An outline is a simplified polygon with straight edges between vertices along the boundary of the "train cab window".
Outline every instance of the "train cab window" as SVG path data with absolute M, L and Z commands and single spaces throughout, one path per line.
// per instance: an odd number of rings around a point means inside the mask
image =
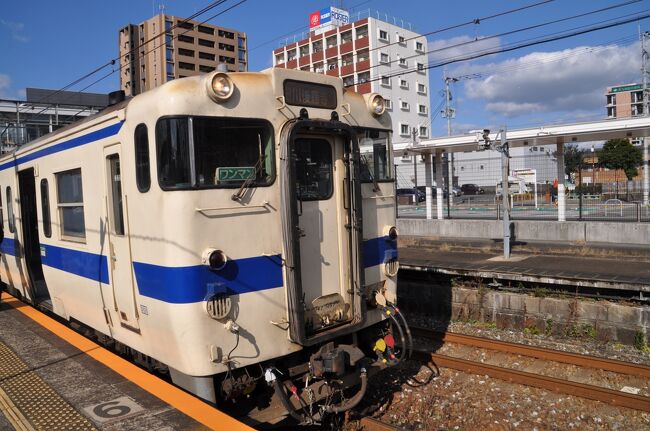
M 42 212 L 42 216 L 43 232 L 46 237 L 51 238 L 51 226 L 50 207 L 49 196 L 48 179 L 42 179 L 40 183 L 41 200 Z
M 147 129 L 146 124 L 140 124 L 136 127 L 134 136 L 135 148 L 136 176 L 136 181 L 139 192 L 147 192 L 150 188 L 150 172 L 149 147 Z
M 391 169 L 392 163 L 390 159 L 390 134 L 386 131 L 367 129 L 357 129 L 357 135 L 360 149 L 361 159 L 361 177 L 363 182 L 380 181 L 392 181 Z
M 58 201 L 58 206 L 61 228 L 62 239 L 75 241 L 84 241 L 86 236 L 85 229 L 84 208 L 83 199 L 81 169 L 75 169 L 62 172 L 56 174 Z
M 272 127 L 267 121 L 251 119 L 194 117 L 181 119 L 176 118 L 160 120 L 156 127 L 156 140 L 159 182 L 163 189 L 178 189 L 229 188 L 240 187 L 245 183 L 250 186 L 265 186 L 271 184 L 275 176 Z
M 15 220 L 12 195 L 11 187 L 7 187 L 6 190 L 7 213 L 8 219 L 8 228 L 11 233 L 15 233 Z
M 332 150 L 329 142 L 322 139 L 297 139 L 295 143 L 296 163 L 296 186 L 297 198 L 302 201 L 325 200 L 329 199 L 332 195 L 333 189 L 333 181 Z

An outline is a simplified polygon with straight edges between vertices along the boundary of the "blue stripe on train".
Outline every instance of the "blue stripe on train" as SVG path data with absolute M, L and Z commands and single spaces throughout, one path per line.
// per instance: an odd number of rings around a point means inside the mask
M 385 262 L 391 259 L 397 258 L 397 240 L 392 240 L 387 236 L 371 239 L 363 241 L 363 253 L 364 267 L 367 268 L 375 266 Z
M 187 303 L 203 301 L 212 294 L 222 292 L 230 294 L 239 294 L 265 290 L 283 286 L 282 261 L 280 254 L 273 256 L 262 256 L 231 260 L 222 271 L 215 272 L 202 265 L 183 267 L 168 267 L 139 262 L 133 264 L 138 290 L 141 295 L 171 303 Z M 42 249 L 41 258 L 44 265 L 105 284 L 109 283 L 108 265 L 107 256 L 45 244 L 41 244 Z M 397 256 L 396 241 L 391 241 L 387 236 L 363 241 L 364 267 L 368 268 L 382 263 L 389 259 Z M 2 253 L 15 256 L 17 243 L 13 238 L 5 238 L 0 247 Z
M 209 270 L 206 266 L 202 265 L 185 267 L 167 267 L 137 262 L 133 262 L 138 289 L 141 295 L 172 303 L 189 303 L 202 301 L 216 293 L 239 294 L 265 290 L 283 286 L 282 267 L 281 255 L 269 256 L 254 257 L 228 261 L 225 268 L 217 272 Z
M 65 141 L 59 143 L 15 159 L 11 160 L 0 165 L 0 171 L 7 169 L 13 168 L 19 165 L 45 156 L 88 144 L 98 140 L 112 136 L 117 134 L 123 125 L 123 121 L 120 122 L 90 133 Z

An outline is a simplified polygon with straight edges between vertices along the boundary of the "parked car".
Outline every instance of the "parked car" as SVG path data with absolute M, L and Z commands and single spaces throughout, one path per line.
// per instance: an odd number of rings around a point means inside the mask
M 417 202 L 424 202 L 426 198 L 425 192 L 418 189 L 410 188 L 400 188 L 396 190 L 397 197 L 398 196 L 417 195 L 416 198 L 417 198 Z
M 457 187 L 453 187 L 452 190 L 452 196 L 454 197 L 458 197 L 462 195 L 463 193 L 461 189 Z M 437 188 L 435 187 L 431 187 L 432 193 L 432 198 L 436 198 L 437 194 Z M 420 192 L 424 194 L 427 187 L 423 186 L 418 186 L 417 188 Z M 447 188 L 443 188 L 443 197 L 446 198 L 448 194 L 448 190 Z
M 466 195 L 474 195 L 483 194 L 485 193 L 484 189 L 480 187 L 476 184 L 462 184 L 461 189 L 462 193 Z

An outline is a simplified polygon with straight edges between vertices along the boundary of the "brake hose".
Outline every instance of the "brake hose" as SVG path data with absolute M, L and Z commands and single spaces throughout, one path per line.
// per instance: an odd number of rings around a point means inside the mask
M 358 405 L 363 398 L 366 392 L 367 388 L 367 372 L 365 368 L 361 368 L 360 373 L 361 386 L 358 392 L 351 398 L 345 402 L 338 406 L 328 406 L 325 411 L 329 413 L 341 413 L 349 410 L 353 408 Z
M 403 315 L 395 305 L 391 304 L 389 305 L 393 308 L 394 312 L 400 316 L 400 318 L 404 324 L 405 329 L 409 344 L 408 345 L 409 347 L 408 356 L 410 359 L 413 349 L 413 341 L 411 332 L 408 324 L 404 316 Z
M 400 354 L 400 358 L 399 356 L 398 362 L 401 362 L 403 360 L 406 350 L 406 344 L 403 330 L 402 330 L 401 326 L 390 310 L 389 309 L 386 313 L 392 320 L 395 324 L 397 328 L 400 335 L 400 339 L 402 348 Z

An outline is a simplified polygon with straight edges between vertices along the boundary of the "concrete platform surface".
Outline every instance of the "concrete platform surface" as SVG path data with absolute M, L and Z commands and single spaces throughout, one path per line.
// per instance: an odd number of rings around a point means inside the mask
M 515 258 L 509 261 L 497 258 L 503 255 L 502 244 L 495 245 L 494 241 L 482 241 L 476 240 L 469 242 L 462 240 L 455 242 L 448 237 L 443 240 L 425 239 L 399 241 L 400 267 L 404 268 L 470 276 L 491 277 L 511 280 L 584 286 L 650 292 L 650 264 L 646 258 L 614 253 L 609 257 L 605 252 L 598 255 L 588 255 L 578 246 L 568 246 L 561 252 L 544 252 L 544 248 L 537 244 L 534 251 L 530 249 L 530 244 L 514 245 L 512 254 Z M 557 249 L 558 245 L 548 245 L 547 249 Z M 573 249 L 575 254 L 571 255 Z
M 170 431 L 174 430 L 251 429 L 161 379 L 152 375 L 76 333 L 69 328 L 3 293 L 0 312 L 0 430 L 99 430 L 104 431 L 151 430 Z

